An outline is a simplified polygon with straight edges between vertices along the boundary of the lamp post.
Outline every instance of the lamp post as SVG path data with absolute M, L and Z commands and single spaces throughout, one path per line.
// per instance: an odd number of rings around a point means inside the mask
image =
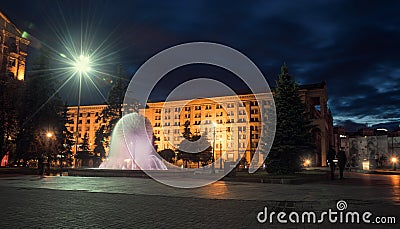
M 220 145 L 219 143 L 220 151 L 220 155 L 219 159 L 220 163 L 220 169 L 222 169 L 222 139 L 221 138 L 219 139 Z
M 47 173 L 49 176 L 50 172 L 50 168 L 49 153 L 51 146 L 50 147 L 50 142 L 53 136 L 53 133 L 48 131 L 46 134 L 47 139 L 46 143 L 47 141 L 47 147 L 46 151 L 48 151 L 47 154 L 47 158 L 45 163 L 47 168 Z M 42 171 L 42 174 L 44 174 L 44 166 Z
M 76 128 L 75 148 L 75 154 L 79 153 L 78 152 L 79 129 L 79 125 L 80 107 L 81 98 L 82 80 L 82 74 L 87 74 L 91 69 L 90 64 L 90 60 L 88 56 L 84 56 L 82 53 L 78 58 L 75 59 L 74 68 L 79 77 L 79 83 L 78 98 L 77 111 L 76 124 L 75 128 Z
M 212 174 L 215 174 L 215 167 L 214 163 L 215 161 L 215 149 L 216 133 L 216 125 L 213 121 L 212 125 L 213 123 L 213 141 L 212 156 L 212 171 L 211 169 Z
M 397 158 L 393 156 L 391 159 L 391 160 L 393 164 L 393 170 L 396 171 L 396 168 Z

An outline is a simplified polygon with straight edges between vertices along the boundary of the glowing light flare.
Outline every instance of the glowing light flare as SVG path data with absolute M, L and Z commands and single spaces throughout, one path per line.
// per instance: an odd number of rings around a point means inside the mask
M 50 138 L 54 135 L 50 132 L 47 132 L 46 136 L 49 138 Z
M 90 60 L 90 58 L 88 56 L 80 55 L 79 58 L 76 58 L 74 63 L 74 67 L 77 72 L 82 73 L 87 73 L 91 71 Z
M 311 160 L 307 159 L 304 161 L 304 166 L 306 166 L 307 167 L 311 165 Z
M 397 158 L 396 157 L 392 157 L 391 160 L 392 163 L 396 163 L 397 162 Z

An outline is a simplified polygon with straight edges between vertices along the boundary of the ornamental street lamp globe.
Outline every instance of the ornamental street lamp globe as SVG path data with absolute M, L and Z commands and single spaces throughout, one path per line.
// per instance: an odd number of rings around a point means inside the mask
M 88 56 L 80 55 L 78 59 L 77 57 L 75 60 L 74 67 L 76 71 L 76 72 L 81 73 L 86 73 L 90 72 L 91 69 L 90 64 L 90 58 Z

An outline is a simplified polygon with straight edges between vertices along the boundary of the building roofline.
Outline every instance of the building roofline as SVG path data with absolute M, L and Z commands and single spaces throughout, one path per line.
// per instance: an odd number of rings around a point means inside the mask
M 22 36 L 22 32 L 17 28 L 15 24 L 13 24 L 1 11 L 0 13 L 0 17 L 13 27 L 13 29 L 15 29 L 19 34 L 16 35 Z M 7 32 L 11 32 L 13 31 L 9 31 Z

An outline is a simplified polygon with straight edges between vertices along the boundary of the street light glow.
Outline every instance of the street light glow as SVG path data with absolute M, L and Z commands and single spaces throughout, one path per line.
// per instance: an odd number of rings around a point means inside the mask
M 75 59 L 74 67 L 77 72 L 82 73 L 87 73 L 91 70 L 90 63 L 90 58 L 81 54 L 82 55 L 78 56 L 80 57 Z
M 397 158 L 396 157 L 392 157 L 391 159 L 392 163 L 396 163 L 397 162 Z
M 46 136 L 49 138 L 50 138 L 54 135 L 50 132 L 47 132 Z

